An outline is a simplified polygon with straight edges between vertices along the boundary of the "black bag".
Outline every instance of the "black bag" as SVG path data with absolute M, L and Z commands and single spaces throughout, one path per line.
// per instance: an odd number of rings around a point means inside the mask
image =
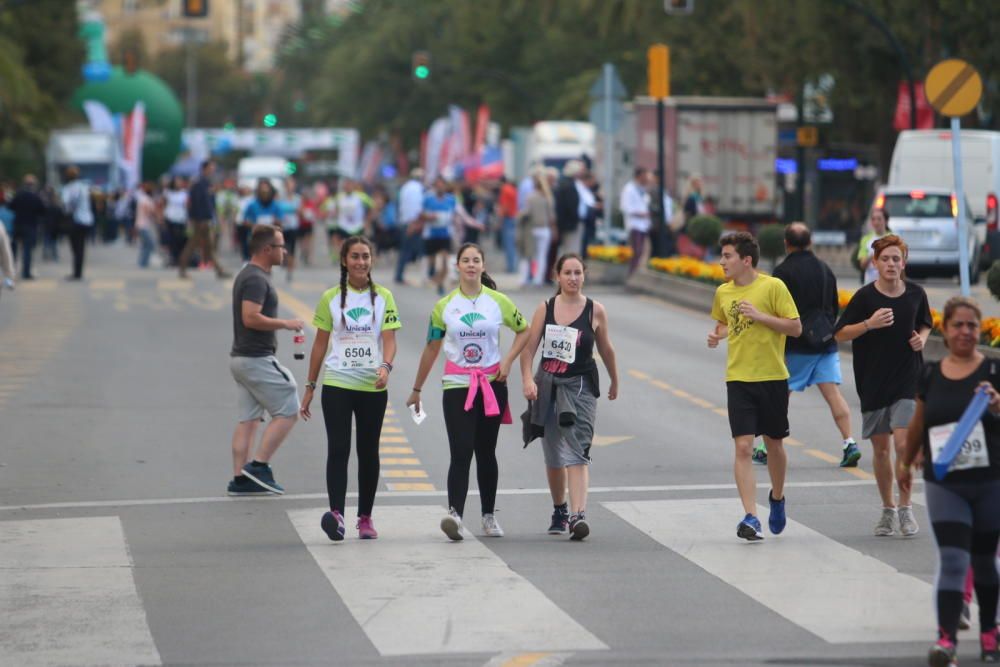
M 802 330 L 800 338 L 806 345 L 818 352 L 825 351 L 834 337 L 834 323 L 827 314 L 825 304 L 819 309 L 801 318 Z M 826 304 L 827 270 L 822 266 L 823 281 L 822 282 L 821 303 Z

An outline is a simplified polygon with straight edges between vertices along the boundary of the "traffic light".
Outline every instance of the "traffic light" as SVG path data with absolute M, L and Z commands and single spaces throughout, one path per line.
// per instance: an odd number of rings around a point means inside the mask
M 268 128 L 271 128 L 276 126 L 278 122 L 277 116 L 272 113 L 267 113 L 263 118 L 263 125 Z
M 292 176 L 296 174 L 298 170 L 298 164 L 294 161 L 287 161 L 285 168 L 287 175 Z
M 411 71 L 413 78 L 419 81 L 426 80 L 429 78 L 431 72 L 430 67 L 431 62 L 430 53 L 426 51 L 417 51 L 412 54 Z
M 209 0 L 181 0 L 182 6 L 182 15 L 187 18 L 203 18 L 207 17 Z
M 693 13 L 694 7 L 694 0 L 664 0 L 664 11 L 669 14 L 685 15 Z

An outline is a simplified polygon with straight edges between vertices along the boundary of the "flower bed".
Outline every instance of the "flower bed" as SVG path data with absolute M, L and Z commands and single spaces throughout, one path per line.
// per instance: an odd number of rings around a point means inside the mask
M 624 246 L 589 245 L 587 249 L 587 255 L 589 259 L 617 264 L 623 264 L 628 263 L 632 258 L 633 252 L 630 246 Z
M 654 258 L 649 261 L 650 268 L 664 273 L 717 285 L 727 281 L 721 266 L 717 264 L 707 263 L 691 257 L 676 256 L 668 258 Z M 988 317 L 981 322 L 980 344 L 1000 349 L 1000 318 Z M 932 334 L 941 335 L 943 314 L 935 309 L 931 309 L 932 319 Z M 845 308 L 853 295 L 854 291 L 843 289 L 838 289 L 838 302 L 841 310 Z

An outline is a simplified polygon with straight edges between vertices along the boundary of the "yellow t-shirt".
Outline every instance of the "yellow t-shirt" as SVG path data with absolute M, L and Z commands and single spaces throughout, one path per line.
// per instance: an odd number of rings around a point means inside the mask
M 798 319 L 799 314 L 787 288 L 781 280 L 760 273 L 753 282 L 745 286 L 737 286 L 731 281 L 719 286 L 716 291 L 711 314 L 714 319 L 728 326 L 728 349 L 726 381 L 761 382 L 787 379 L 789 375 L 784 359 L 785 336 L 765 326 L 743 317 L 739 312 L 738 303 L 745 300 L 751 303 L 762 313 L 788 319 Z

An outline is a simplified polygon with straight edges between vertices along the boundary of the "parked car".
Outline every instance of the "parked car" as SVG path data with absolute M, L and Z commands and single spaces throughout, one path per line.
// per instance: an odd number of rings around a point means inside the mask
M 889 213 L 889 228 L 906 242 L 909 248 L 906 270 L 908 277 L 917 278 L 932 275 L 959 276 L 959 249 L 958 200 L 953 190 L 945 188 L 886 186 L 879 190 L 875 202 L 875 208 L 883 208 Z M 964 223 L 968 234 L 969 268 L 970 283 L 978 283 L 980 271 L 980 257 L 985 237 L 985 224 L 975 224 L 970 208 L 966 204 Z

